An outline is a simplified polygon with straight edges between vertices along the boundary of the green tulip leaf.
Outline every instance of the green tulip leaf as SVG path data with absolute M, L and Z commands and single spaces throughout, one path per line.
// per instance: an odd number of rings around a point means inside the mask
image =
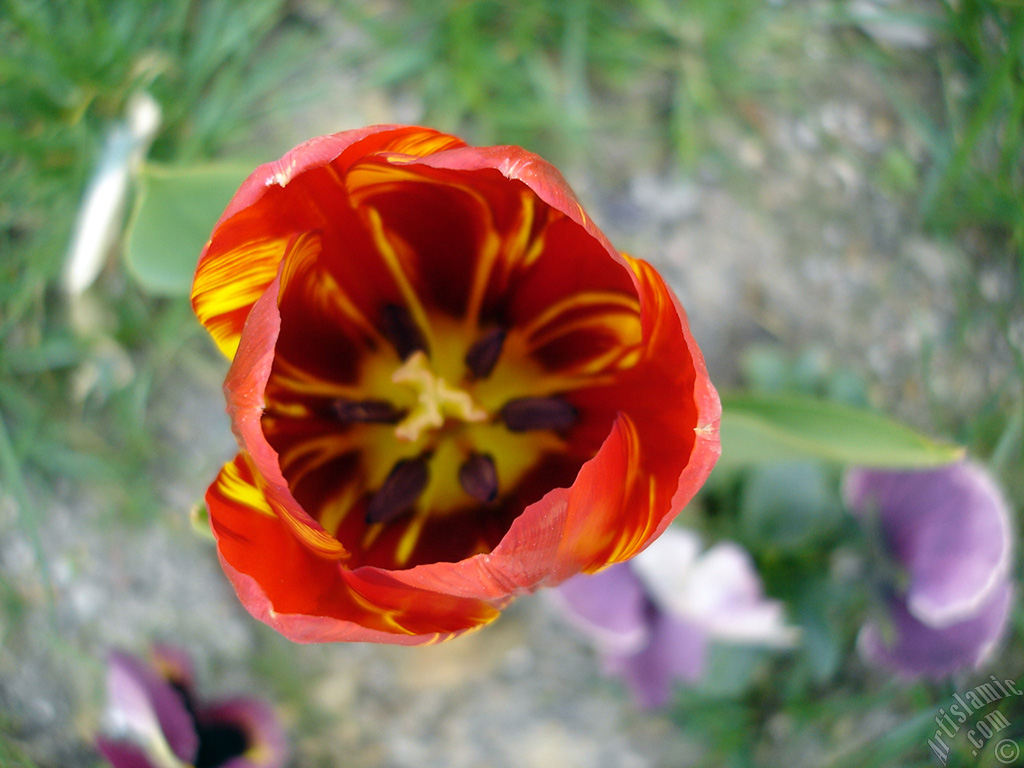
M 764 463 L 753 466 L 746 474 L 739 505 L 739 527 L 744 541 L 756 543 L 759 549 L 772 549 L 782 552 L 796 552 L 815 544 L 836 531 L 842 521 L 842 510 L 834 484 L 824 466 L 818 461 L 797 461 Z
M 795 395 L 765 395 L 738 393 L 722 396 L 723 414 L 721 424 L 722 461 L 729 466 L 801 459 L 815 459 L 835 463 L 875 467 L 906 468 L 938 466 L 958 460 L 965 454 L 962 447 L 932 440 L 898 422 L 876 413 L 844 404 Z
M 141 169 L 138 180 L 138 192 L 126 239 L 125 257 L 130 271 L 146 291 L 158 296 L 188 295 L 199 255 L 210 236 L 212 229 L 241 183 L 251 171 L 253 165 L 221 164 L 193 167 L 172 167 L 148 164 Z

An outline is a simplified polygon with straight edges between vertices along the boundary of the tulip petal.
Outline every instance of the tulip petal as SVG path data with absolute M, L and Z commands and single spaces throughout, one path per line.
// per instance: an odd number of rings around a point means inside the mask
M 280 261 L 284 254 L 287 241 L 283 239 L 266 239 L 247 243 L 220 254 L 217 259 L 206 262 L 206 266 L 195 277 L 192 292 L 193 307 L 200 321 L 210 332 L 221 351 L 229 358 L 233 358 L 238 346 L 243 326 L 250 310 L 277 274 Z
M 360 158 L 366 153 L 389 153 L 414 157 L 463 144 L 460 140 L 429 129 L 380 125 L 309 140 L 298 146 L 278 160 L 258 167 L 242 185 L 215 226 L 214 236 L 201 254 L 193 283 L 192 302 L 201 323 L 210 331 L 221 350 L 229 357 L 233 357 L 248 313 L 275 277 L 288 240 L 294 232 L 315 230 L 325 223 L 323 213 L 317 206 L 311 190 L 307 206 L 275 205 L 284 189 L 304 172 L 336 162 L 342 170 L 352 161 L 345 154 L 354 145 L 361 145 Z M 259 228 L 266 236 L 254 239 L 251 234 L 253 220 L 260 220 Z
M 876 622 L 869 622 L 863 627 L 858 642 L 862 654 L 872 662 L 908 677 L 942 677 L 966 669 L 975 669 L 991 655 L 1006 625 L 1013 590 L 1007 581 L 1002 581 L 990 592 L 987 600 L 968 618 L 939 628 L 925 624 L 913 615 L 902 600 L 891 598 L 887 604 L 890 626 L 883 628 Z
M 669 614 L 696 623 L 711 637 L 725 641 L 763 644 L 784 647 L 792 645 L 797 637 L 796 629 L 785 625 L 782 604 L 765 598 L 762 584 L 748 552 L 738 545 L 727 541 L 718 542 L 701 555 L 700 537 L 689 529 L 670 527 L 631 563 L 658 606 Z
M 349 571 L 335 561 L 319 556 L 294 534 L 292 528 L 275 515 L 267 513 L 269 503 L 255 501 L 253 507 L 241 500 L 256 500 L 261 493 L 250 473 L 246 478 L 246 461 L 240 456 L 226 466 L 208 492 L 206 499 L 222 565 L 247 611 L 297 642 L 362 641 L 424 644 L 482 626 L 497 617 L 498 610 L 484 602 L 418 589 L 411 589 L 375 569 L 363 568 Z M 223 489 L 229 484 L 236 486 L 248 480 L 249 489 L 228 495 Z
M 165 745 L 179 760 L 190 763 L 198 747 L 198 738 L 190 715 L 180 694 L 167 682 L 159 677 L 154 670 L 129 655 L 115 651 L 110 654 L 107 673 L 107 686 L 111 715 L 118 730 L 148 743 Z
M 650 633 L 650 640 L 638 654 L 611 656 L 606 659 L 606 670 L 623 678 L 639 706 L 645 708 L 656 708 L 669 704 L 674 680 L 679 680 L 689 683 L 699 682 L 707 663 L 708 639 L 702 629 L 693 623 L 663 614 L 659 614 L 653 618 Z
M 642 584 L 627 564 L 617 564 L 595 574 L 578 574 L 563 583 L 550 593 L 565 611 L 565 615 L 596 641 L 602 652 L 614 654 L 634 654 L 649 641 L 647 608 L 648 604 Z
M 149 757 L 144 749 L 130 742 L 116 740 L 99 737 L 95 740 L 97 748 L 113 768 L 163 768 L 150 761 Z
M 172 645 L 157 643 L 152 646 L 150 654 L 152 666 L 156 669 L 160 676 L 174 687 L 186 699 L 186 703 L 194 695 L 195 679 L 193 663 L 187 652 L 181 648 Z
M 659 607 L 678 616 L 691 616 L 700 613 L 690 604 L 696 590 L 692 589 L 694 570 L 700 558 L 702 547 L 700 536 L 690 529 L 681 527 L 670 527 L 637 557 L 629 562 L 629 566 L 637 575 L 648 592 Z
M 695 565 L 689 584 L 690 605 L 710 636 L 726 641 L 786 647 L 793 645 L 798 638 L 798 630 L 785 625 L 783 607 L 780 602 L 765 597 L 761 581 L 748 552 L 732 542 L 720 542 L 711 547 Z
M 512 146 L 496 146 L 492 147 L 466 147 L 456 148 L 425 157 L 417 162 L 431 167 L 463 171 L 494 169 L 509 179 L 523 182 L 543 201 L 582 226 L 611 253 L 615 252 L 605 235 L 596 227 L 586 214 L 568 183 L 556 168 L 539 156 L 521 148 Z
M 207 736 L 220 732 L 229 733 L 234 729 L 243 743 L 241 753 L 224 762 L 214 763 L 223 768 L 284 768 L 288 758 L 288 744 L 286 735 L 272 707 L 260 699 L 237 697 L 213 703 L 201 709 L 197 714 L 200 727 Z M 201 745 L 201 756 L 204 748 L 212 752 L 218 748 Z
M 585 572 L 632 557 L 660 534 L 706 479 L 720 452 L 717 429 L 721 411 L 717 395 L 707 378 L 703 360 L 689 333 L 682 309 L 660 277 L 648 264 L 626 257 L 637 282 L 643 329 L 643 358 L 616 389 L 621 409 L 616 425 L 600 452 L 585 466 L 571 491 L 583 502 L 577 507 L 570 502 L 570 517 L 565 534 L 568 539 L 576 539 L 575 547 Z M 602 455 L 607 447 L 613 447 L 618 437 L 618 456 Z M 607 501 L 616 497 L 616 485 L 622 497 L 617 510 Z M 589 464 L 595 465 L 593 478 L 583 475 Z M 606 509 L 604 521 L 596 510 Z M 599 498 L 582 500 L 594 492 Z M 692 392 L 691 400 L 681 395 Z
M 325 557 L 339 559 L 347 557 L 344 547 L 307 513 L 295 500 L 281 471 L 279 456 L 267 441 L 262 428 L 261 419 L 265 406 L 264 392 L 274 358 L 274 346 L 280 327 L 280 315 L 277 304 L 280 281 L 276 278 L 253 308 L 246 322 L 246 330 L 225 382 L 225 391 L 228 396 L 228 410 L 235 430 L 252 464 L 252 470 L 245 470 L 242 463 L 235 462 L 236 472 L 249 474 L 265 502 L 307 546 Z M 242 487 L 232 482 L 234 478 L 222 471 L 221 476 L 215 484 L 226 496 L 232 488 Z
M 1003 581 L 1008 571 L 1012 545 L 1008 507 L 995 483 L 978 465 L 962 462 L 935 469 L 915 471 L 853 470 L 847 476 L 844 491 L 848 506 L 861 517 L 870 519 L 875 515 L 887 548 L 898 563 L 906 567 L 910 580 L 907 590 L 907 606 L 911 613 L 924 623 L 937 628 L 953 624 L 973 615 Z

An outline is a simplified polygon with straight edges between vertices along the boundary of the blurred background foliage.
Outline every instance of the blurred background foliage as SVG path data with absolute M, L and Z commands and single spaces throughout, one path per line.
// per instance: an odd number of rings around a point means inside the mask
M 305 114 L 333 110 L 338 73 L 355 81 L 360 113 L 373 115 L 380 99 L 394 105 L 389 113 L 463 135 L 470 143 L 519 143 L 564 166 L 570 177 L 600 152 L 628 156 L 636 169 L 670 169 L 681 178 L 711 173 L 743 188 L 737 145 L 766 138 L 766 112 L 799 112 L 810 95 L 829 93 L 828 68 L 809 69 L 801 52 L 812 29 L 828 37 L 827 59 L 846 57 L 869 64 L 911 141 L 884 146 L 866 169 L 913 226 L 962 247 L 973 268 L 994 264 L 1011 284 L 1009 301 L 989 302 L 970 281 L 959 297 L 964 345 L 975 326 L 996 324 L 1009 337 L 1020 310 L 1024 243 L 1024 11 L 1017 0 L 866 2 L 779 0 L 454 0 L 300 1 L 0 0 L 0 488 L 21 512 L 20 523 L 39 542 L 34 506 L 41 494 L 99 488 L 115 520 L 144 520 L 160 503 L 152 478 L 171 457 L 158 429 L 181 371 L 216 377 L 223 370 L 181 296 L 151 296 L 114 260 L 86 295 L 71 303 L 58 287 L 75 215 L 108 135 L 134 94 L 146 90 L 159 103 L 163 117 L 148 159 L 175 167 L 223 159 L 276 157 L 302 136 Z M 827 576 L 824 552 L 854 536 L 838 511 L 834 469 L 797 463 L 718 479 L 706 504 L 707 528 L 736 537 L 752 550 L 777 595 L 791 600 L 795 620 L 806 623 L 810 651 L 804 659 L 775 662 L 770 684 L 746 687 L 764 668 L 725 659 L 716 690 L 686 692 L 675 711 L 679 724 L 702 735 L 714 765 L 754 765 L 759 734 L 806 728 L 803 738 L 826 740 L 858 711 L 919 713 L 874 741 L 850 736 L 828 765 L 931 765 L 921 745 L 933 729 L 934 704 L 950 694 L 946 686 L 907 686 L 900 699 L 864 690 L 839 661 L 852 649 L 858 596 Z M 1009 476 L 1018 475 L 1024 430 L 1023 343 L 1008 338 L 1016 369 L 980 412 L 939 415 L 938 424 Z M 804 392 L 858 405 L 868 402 L 862 369 L 824 370 L 811 353 L 773 348 L 747 349 L 740 383 L 761 392 Z M 927 46 L 897 45 L 879 27 L 928 36 Z M 0 580 L 4 614 L 16 617 L 20 598 Z M 1022 702 L 1011 701 L 1007 718 L 1024 727 Z M 797 505 L 784 492 L 798 485 L 803 491 Z M 737 519 L 719 522 L 725 508 L 739 510 Z M 730 690 L 729 674 L 744 678 Z M 1010 487 L 1019 505 L 1020 482 Z
M 423 99 L 425 122 L 452 127 L 485 143 L 504 142 L 540 148 L 558 164 L 583 160 L 602 138 L 626 136 L 637 139 L 630 148 L 643 148 L 642 163 L 669 162 L 692 170 L 699 162 L 728 161 L 736 131 L 757 131 L 758 111 L 771 101 L 795 95 L 796 75 L 776 53 L 798 44 L 803 25 L 814 21 L 800 4 L 775 4 L 754 0 L 712 1 L 637 0 L 623 4 L 612 0 L 534 0 L 513 4 L 493 0 L 448 3 L 386 2 L 353 5 L 348 16 L 366 35 L 359 58 L 374 85 Z
M 144 89 L 153 94 L 163 110 L 162 127 L 150 154 L 154 159 L 182 162 L 211 158 L 272 107 L 274 96 L 298 67 L 298 42 L 285 22 L 287 4 L 278 0 L 239 4 L 102 2 L 53 3 L 5 0 L 0 8 L 0 307 L 0 453 L 6 488 L 20 495 L 22 467 L 30 464 L 54 483 L 63 477 L 105 481 L 122 505 L 142 509 L 153 503 L 144 469 L 158 446 L 151 440 L 147 411 L 155 385 L 178 363 L 176 356 L 192 327 L 185 304 L 152 301 L 116 272 L 107 275 L 100 299 L 82 311 L 98 315 L 84 321 L 91 331 L 76 334 L 68 303 L 61 300 L 56 287 L 80 200 L 112 125 L 121 119 L 130 96 Z

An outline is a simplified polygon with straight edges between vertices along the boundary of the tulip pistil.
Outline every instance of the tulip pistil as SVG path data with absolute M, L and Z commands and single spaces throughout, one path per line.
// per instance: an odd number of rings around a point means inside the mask
M 393 383 L 405 385 L 415 390 L 418 399 L 411 411 L 396 427 L 395 434 L 398 439 L 405 442 L 416 442 L 427 429 L 437 429 L 443 426 L 447 417 L 466 422 L 481 422 L 488 419 L 488 414 L 475 403 L 469 392 L 450 386 L 446 380 L 432 371 L 425 353 L 421 350 L 416 350 L 391 377 Z

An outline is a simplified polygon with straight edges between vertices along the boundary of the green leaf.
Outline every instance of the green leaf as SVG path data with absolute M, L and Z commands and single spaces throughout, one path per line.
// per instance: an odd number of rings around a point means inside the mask
M 758 464 L 748 471 L 743 487 L 739 508 L 739 524 L 744 540 L 762 551 L 773 549 L 785 552 L 794 552 L 820 541 L 838 528 L 842 515 L 838 497 L 822 464 L 814 461 L 797 461 Z
M 215 224 L 241 183 L 253 169 L 254 165 L 220 164 L 195 167 L 169 167 L 147 164 L 140 171 L 138 196 L 129 226 L 125 256 L 130 271 L 146 291 L 159 295 L 188 295 L 199 255 Z
M 739 393 L 722 396 L 723 412 L 721 427 L 722 462 L 731 465 L 811 458 L 837 463 L 876 467 L 907 468 L 937 466 L 955 461 L 963 456 L 964 450 L 959 446 L 934 441 L 897 422 L 873 412 L 843 404 L 794 395 L 757 395 Z

